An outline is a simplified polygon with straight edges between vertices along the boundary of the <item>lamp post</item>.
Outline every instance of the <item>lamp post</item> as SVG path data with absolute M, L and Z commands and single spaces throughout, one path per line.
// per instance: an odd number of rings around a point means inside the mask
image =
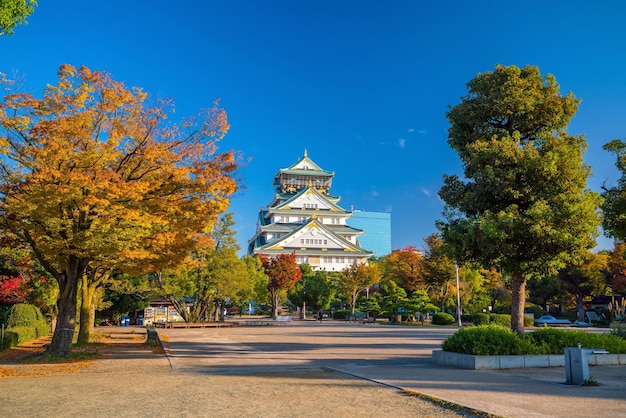
M 460 328 L 462 326 L 461 315 L 460 293 L 459 282 L 459 270 L 458 265 L 459 264 L 455 263 L 456 279 L 456 283 L 457 303 L 457 323 Z

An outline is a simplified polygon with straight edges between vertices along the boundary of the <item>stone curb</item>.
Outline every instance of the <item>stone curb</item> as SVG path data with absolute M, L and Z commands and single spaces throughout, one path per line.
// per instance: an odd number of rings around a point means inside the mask
M 565 367 L 565 355 L 508 355 L 480 356 L 456 353 L 440 350 L 433 350 L 432 354 L 433 364 L 443 366 L 474 370 L 492 370 L 526 368 L 559 367 Z M 589 356 L 589 365 L 593 366 L 626 365 L 626 354 L 593 354 Z

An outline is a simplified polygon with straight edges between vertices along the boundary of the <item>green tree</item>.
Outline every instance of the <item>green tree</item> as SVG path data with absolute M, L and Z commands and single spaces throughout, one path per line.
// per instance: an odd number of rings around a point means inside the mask
M 268 283 L 269 279 L 264 270 L 262 262 L 257 256 L 245 255 L 242 259 L 246 266 L 248 276 L 253 288 L 254 293 L 253 296 L 254 301 L 258 304 L 265 304 L 269 303 Z
M 405 289 L 397 284 L 392 280 L 391 280 L 381 284 L 382 298 L 382 309 L 386 311 L 390 315 L 393 321 L 393 316 L 399 313 L 400 308 L 406 308 L 409 303 L 409 299 Z
M 463 161 L 464 177 L 444 175 L 444 184 L 439 194 L 446 204 L 444 214 L 447 221 L 437 223 L 443 239 L 453 249 L 456 260 L 476 260 L 486 267 L 497 266 L 512 276 L 512 294 L 511 327 L 518 333 L 524 332 L 523 319 L 526 279 L 532 275 L 554 274 L 567 263 L 576 260 L 595 244 L 599 221 L 597 210 L 600 202 L 598 195 L 588 190 L 586 182 L 591 170 L 582 160 L 587 141 L 581 136 L 571 136 L 565 131 L 580 102 L 570 93 L 566 96 L 561 95 L 555 78 L 551 74 L 542 79 L 538 67 L 527 66 L 523 68 L 497 65 L 494 72 L 481 73 L 468 83 L 468 94 L 446 114 L 450 122 L 449 143 Z
M 27 24 L 26 18 L 32 14 L 37 4 L 37 0 L 2 0 L 0 3 L 0 35 L 13 35 L 15 26 L 19 24 Z
M 563 304 L 564 298 L 563 281 L 556 275 L 550 275 L 544 277 L 536 276 L 530 277 L 527 282 L 527 289 L 529 301 L 534 304 L 541 306 L 545 312 L 550 312 L 550 306 Z
M 156 282 L 161 292 L 174 306 L 186 322 L 199 322 L 209 317 L 214 306 L 215 320 L 224 320 L 223 310 L 227 302 L 237 303 L 243 300 L 249 300 L 253 294 L 253 284 L 248 273 L 246 263 L 236 255 L 239 248 L 234 237 L 232 214 L 226 213 L 218 221 L 214 227 L 210 237 L 206 236 L 200 237 L 197 248 L 192 252 L 182 267 L 177 270 L 165 272 L 156 276 Z
M 77 294 L 80 281 L 88 268 L 118 259 L 146 273 L 168 265 L 175 266 L 195 247 L 197 235 L 210 229 L 219 215 L 227 208 L 231 194 L 236 191 L 237 183 L 231 173 L 237 168 L 233 152 L 217 154 L 217 143 L 229 128 L 225 112 L 216 104 L 197 119 L 175 124 L 166 122 L 169 108 L 165 102 L 153 107 L 146 105 L 147 94 L 137 88 L 129 89 L 106 73 L 62 64 L 58 74 L 58 84 L 46 87 L 40 100 L 27 93 L 8 93 L 0 104 L 0 151 L 3 156 L 0 167 L 0 228 L 11 233 L 30 246 L 37 259 L 59 284 L 57 327 L 47 351 L 54 356 L 69 356 L 76 320 Z
M 626 142 L 618 139 L 615 139 L 604 145 L 603 149 L 616 155 L 616 166 L 621 174 L 616 186 L 609 188 L 603 185 L 603 191 L 602 195 L 604 199 L 602 206 L 603 214 L 603 229 L 607 235 L 618 239 L 622 241 L 626 241 Z
M 327 271 L 321 271 L 313 272 L 311 268 L 308 264 L 301 264 L 300 268 L 302 272 L 302 279 L 296 283 L 294 287 L 288 292 L 289 301 L 296 306 L 307 307 L 315 311 L 328 309 L 331 301 L 335 295 L 335 288 L 332 284 Z

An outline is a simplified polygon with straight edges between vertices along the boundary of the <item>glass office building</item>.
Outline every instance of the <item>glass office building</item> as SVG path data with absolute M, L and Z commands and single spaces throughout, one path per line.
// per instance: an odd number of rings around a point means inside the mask
M 347 220 L 347 224 L 355 228 L 361 229 L 365 232 L 358 238 L 360 246 L 365 250 L 374 252 L 374 257 L 381 257 L 391 253 L 391 213 L 373 212 L 354 210 L 352 216 Z

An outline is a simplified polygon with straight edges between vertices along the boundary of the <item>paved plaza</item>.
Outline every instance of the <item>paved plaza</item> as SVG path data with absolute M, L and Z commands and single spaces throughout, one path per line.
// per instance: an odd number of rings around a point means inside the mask
M 454 332 L 455 328 L 394 326 L 327 321 L 296 321 L 278 326 L 249 326 L 196 329 L 158 329 L 167 356 L 155 354 L 144 345 L 130 345 L 107 352 L 84 368 L 73 370 L 71 364 L 60 369 L 47 365 L 18 364 L 0 367 L 17 369 L 13 377 L 0 378 L 0 417 L 166 417 L 171 416 L 194 417 L 373 417 L 420 417 L 443 418 L 485 416 L 482 412 L 503 417 L 555 417 L 626 416 L 626 366 L 590 367 L 590 376 L 601 386 L 587 387 L 565 385 L 565 370 L 561 368 L 490 371 L 461 370 L 434 366 L 431 359 L 431 350 L 440 348 L 441 341 Z M 102 327 L 110 333 L 146 333 L 145 327 Z M 447 409 L 428 399 L 450 402 L 447 406 L 462 405 L 465 409 Z M 407 396 L 406 391 L 420 396 Z
M 626 366 L 590 367 L 590 376 L 601 386 L 579 386 L 565 385 L 565 368 L 520 369 L 497 371 L 477 371 L 438 367 L 432 364 L 431 351 L 440 348 L 441 341 L 455 332 L 455 328 L 425 327 L 404 327 L 381 325 L 304 321 L 282 326 L 220 328 L 213 330 L 160 330 L 173 369 L 183 373 L 202 373 L 246 376 L 264 372 L 277 375 L 288 370 L 329 369 L 400 389 L 404 389 L 500 416 L 525 417 L 553 417 L 626 416 Z

